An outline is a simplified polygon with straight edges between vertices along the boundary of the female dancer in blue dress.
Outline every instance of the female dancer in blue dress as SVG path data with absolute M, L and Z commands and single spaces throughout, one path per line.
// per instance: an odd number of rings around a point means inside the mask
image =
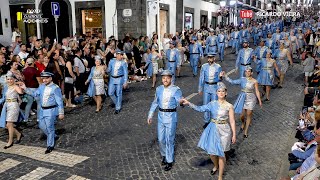
M 245 77 L 242 77 L 236 80 L 232 80 L 227 76 L 236 70 L 231 71 L 225 75 L 226 81 L 230 82 L 232 84 L 239 84 L 241 87 L 241 92 L 238 97 L 234 105 L 235 113 L 240 114 L 241 114 L 240 119 L 242 123 L 241 127 L 241 131 L 245 130 L 244 131 L 244 138 L 248 138 L 248 129 L 252 119 L 253 110 L 255 106 L 257 99 L 261 108 L 262 104 L 258 87 L 258 82 L 252 76 L 253 72 L 251 67 L 247 65 L 245 72 Z M 246 116 L 246 122 L 244 122 L 245 114 Z
M 222 180 L 223 173 L 225 165 L 225 152 L 230 150 L 230 145 L 232 141 L 233 145 L 236 141 L 236 134 L 233 105 L 226 101 L 227 90 L 225 85 L 219 81 L 217 91 L 218 100 L 212 101 L 205 105 L 197 106 L 191 103 L 185 99 L 182 100 L 184 105 L 189 105 L 189 107 L 197 111 L 202 112 L 206 111 L 211 113 L 212 120 L 202 133 L 198 146 L 207 152 L 214 164 L 211 174 L 212 175 L 219 169 L 219 180 Z M 231 124 L 231 129 L 229 128 Z
M 266 97 L 265 101 L 269 101 L 270 99 L 270 94 L 271 86 L 275 85 L 274 84 L 274 79 L 275 75 L 274 74 L 274 69 L 279 75 L 280 73 L 279 69 L 275 60 L 271 58 L 272 54 L 272 52 L 269 48 L 267 51 L 266 58 L 256 61 L 256 59 L 254 59 L 254 60 L 259 68 L 258 67 L 260 73 L 258 75 L 257 80 L 259 84 L 260 85 L 265 86 L 265 91 Z M 263 93 L 264 95 L 264 92 Z

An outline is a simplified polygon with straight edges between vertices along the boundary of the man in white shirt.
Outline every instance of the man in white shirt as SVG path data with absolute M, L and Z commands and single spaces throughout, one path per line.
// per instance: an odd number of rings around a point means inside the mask
M 19 51 L 18 55 L 20 58 L 21 59 L 26 60 L 29 54 L 29 53 L 26 52 L 26 44 L 21 44 L 20 47 L 20 53 Z

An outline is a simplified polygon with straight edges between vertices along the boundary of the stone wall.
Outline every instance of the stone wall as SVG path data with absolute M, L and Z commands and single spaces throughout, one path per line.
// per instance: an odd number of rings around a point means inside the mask
M 124 38 L 126 33 L 130 33 L 133 37 L 138 38 L 142 35 L 144 36 L 147 34 L 146 29 L 146 0 L 118 0 L 116 5 L 117 9 L 117 20 L 118 36 L 119 40 Z M 127 18 L 122 16 L 123 9 L 132 9 L 132 16 Z M 108 13 L 107 9 L 105 13 Z M 128 20 L 130 21 L 125 21 Z

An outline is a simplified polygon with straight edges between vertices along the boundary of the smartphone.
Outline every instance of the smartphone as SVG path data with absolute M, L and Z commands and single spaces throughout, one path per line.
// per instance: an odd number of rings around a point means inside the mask
M 308 111 L 308 107 L 307 106 L 303 106 L 302 109 L 302 114 L 305 115 Z

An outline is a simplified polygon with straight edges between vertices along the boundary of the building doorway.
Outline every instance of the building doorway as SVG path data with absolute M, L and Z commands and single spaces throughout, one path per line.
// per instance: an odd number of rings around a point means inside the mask
M 200 26 L 201 28 L 209 26 L 208 25 L 208 16 L 204 15 L 201 15 L 201 19 L 200 22 L 201 22 Z
M 164 10 L 160 10 L 160 33 L 159 38 L 162 39 L 165 32 L 166 33 L 168 32 L 167 29 L 168 29 L 167 25 L 168 19 L 167 21 L 168 11 Z
M 81 10 L 82 20 L 82 33 L 87 35 L 85 36 L 88 36 L 97 35 L 103 31 L 103 14 L 101 8 L 96 8 L 94 9 L 87 9 Z
M 58 40 L 60 43 L 63 38 L 72 36 L 71 29 L 71 9 L 69 1 L 59 0 L 46 0 L 45 2 L 41 1 L 40 6 L 39 4 L 39 9 L 41 9 L 43 14 L 43 17 L 48 18 L 48 23 L 44 23 L 40 25 L 42 25 L 42 36 L 43 38 L 48 37 L 52 40 L 56 38 L 56 33 L 55 20 L 51 12 L 51 2 L 58 2 L 60 7 L 60 16 L 59 16 L 57 24 L 58 28 Z
M 211 24 L 213 29 L 216 29 L 217 25 L 217 18 L 213 16 L 212 17 Z
M 22 42 L 27 43 L 28 43 L 28 37 L 37 35 L 36 28 L 36 23 L 24 23 L 23 20 L 23 13 L 27 13 L 27 9 L 35 9 L 34 4 L 25 4 L 21 5 L 10 5 L 11 26 L 13 30 L 15 26 L 16 27 L 20 30 L 21 34 Z

